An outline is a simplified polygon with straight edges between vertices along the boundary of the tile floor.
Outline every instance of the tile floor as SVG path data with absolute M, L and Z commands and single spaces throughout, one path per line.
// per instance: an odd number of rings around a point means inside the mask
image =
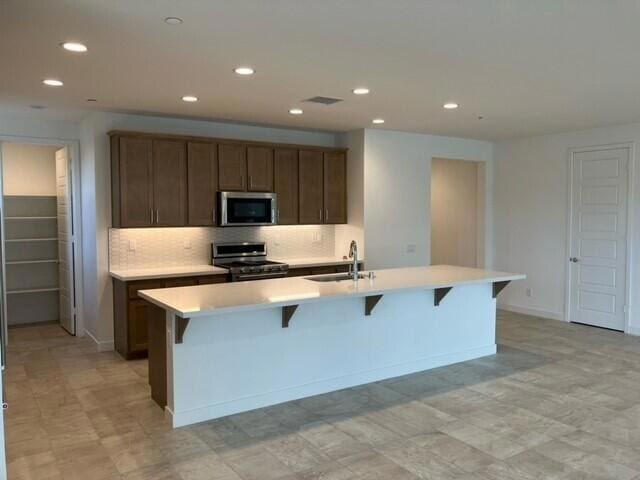
M 640 339 L 609 331 L 506 313 L 499 313 L 499 355 L 259 410 L 172 431 L 163 421 L 162 411 L 149 399 L 145 361 L 125 362 L 113 353 L 94 353 L 87 340 L 71 338 L 55 325 L 11 330 L 5 386 L 9 404 L 6 414 L 9 479 L 128 479 L 225 480 L 462 479 L 640 479 Z

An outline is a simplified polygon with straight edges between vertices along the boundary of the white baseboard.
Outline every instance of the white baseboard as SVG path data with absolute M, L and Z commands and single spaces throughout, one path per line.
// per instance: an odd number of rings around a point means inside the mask
M 99 341 L 87 330 L 85 330 L 85 335 L 90 338 L 96 347 L 97 352 L 114 351 L 114 341 Z
M 521 314 L 556 320 L 565 321 L 564 313 L 559 312 L 555 312 L 539 309 L 510 304 L 498 303 L 497 308 L 503 310 L 516 313 L 521 313 Z
M 174 428 L 188 425 L 268 406 L 351 387 L 426 370 L 495 354 L 497 350 L 495 344 L 462 351 L 433 356 L 406 363 L 319 381 L 252 396 L 239 398 L 217 404 L 207 405 L 196 409 L 174 412 L 167 406 L 165 412 Z
M 633 335 L 640 336 L 640 326 L 630 325 L 629 325 L 626 333 Z

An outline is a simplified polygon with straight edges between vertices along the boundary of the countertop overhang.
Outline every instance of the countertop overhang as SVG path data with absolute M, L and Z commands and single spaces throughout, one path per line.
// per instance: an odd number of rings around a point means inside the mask
M 315 282 L 304 277 L 296 277 L 221 284 L 192 286 L 138 291 L 139 296 L 181 318 L 194 318 L 220 314 L 267 308 L 283 307 L 349 297 L 366 297 L 410 290 L 434 290 L 464 285 L 505 282 L 524 279 L 527 275 L 453 266 L 440 265 L 436 266 L 384 269 L 375 271 L 375 279 L 364 278 L 358 281 L 348 280 L 337 282 Z

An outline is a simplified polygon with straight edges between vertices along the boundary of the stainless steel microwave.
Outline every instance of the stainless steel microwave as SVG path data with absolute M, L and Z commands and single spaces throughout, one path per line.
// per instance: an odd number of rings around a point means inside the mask
M 220 213 L 219 220 L 219 226 L 250 226 L 273 225 L 277 224 L 277 195 L 273 193 L 229 192 L 219 192 L 218 200 Z

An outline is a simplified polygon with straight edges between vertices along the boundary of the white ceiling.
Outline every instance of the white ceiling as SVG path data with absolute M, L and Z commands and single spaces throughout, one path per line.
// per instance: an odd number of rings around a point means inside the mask
M 640 2 L 617 0 L 107 0 L 0 0 L 0 111 L 25 112 L 50 117 L 78 118 L 89 109 L 155 113 L 340 131 L 370 127 L 374 116 L 387 119 L 383 128 L 487 139 L 499 139 L 640 121 Z M 314 95 L 338 96 L 346 101 L 330 107 L 299 102 Z M 71 54 L 58 47 L 65 40 L 81 41 L 89 46 L 88 54 Z M 231 70 L 242 63 L 253 66 L 257 73 L 251 78 L 238 77 Z M 44 77 L 62 78 L 66 86 L 56 89 L 40 84 Z M 371 88 L 371 95 L 355 97 L 350 89 L 363 85 Z M 184 24 L 170 27 L 162 20 L 168 16 L 182 17 Z M 454 100 L 462 105 L 457 111 L 445 111 L 441 104 Z M 188 105 L 179 99 L 186 94 L 198 95 L 200 102 Z M 302 117 L 287 114 L 290 107 L 303 107 Z M 48 106 L 46 111 L 29 110 L 33 104 Z M 99 99 L 97 104 L 86 103 L 88 97 Z

